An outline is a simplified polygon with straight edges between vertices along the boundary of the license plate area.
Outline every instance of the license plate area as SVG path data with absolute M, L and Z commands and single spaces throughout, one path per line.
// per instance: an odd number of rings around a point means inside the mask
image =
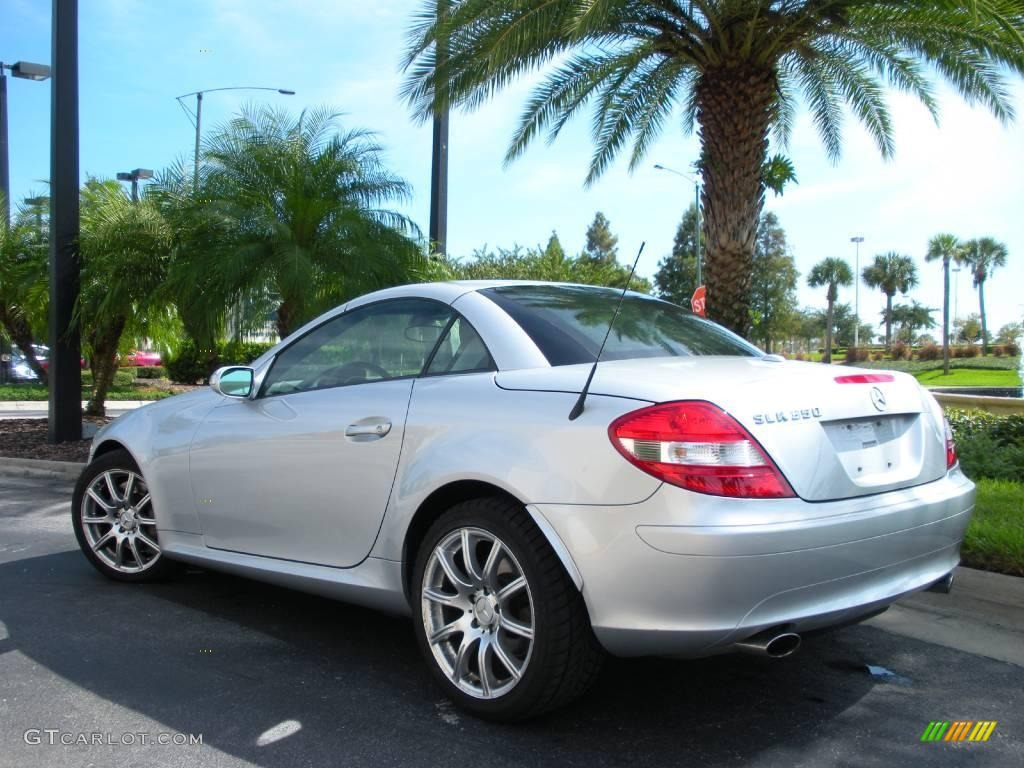
M 854 483 L 871 485 L 892 482 L 907 474 L 914 475 L 920 470 L 922 447 L 917 431 L 912 429 L 919 416 L 915 414 L 898 414 L 850 419 L 827 422 L 822 425 L 840 461 Z

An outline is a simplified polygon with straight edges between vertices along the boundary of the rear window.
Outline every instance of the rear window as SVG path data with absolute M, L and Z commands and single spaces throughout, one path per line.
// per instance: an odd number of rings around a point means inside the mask
M 594 362 L 622 290 L 587 286 L 540 285 L 517 285 L 484 289 L 479 292 L 496 303 L 522 327 L 553 366 Z M 627 293 L 601 359 L 616 360 L 654 357 L 719 356 L 760 356 L 762 352 L 738 336 L 675 305 L 643 294 Z

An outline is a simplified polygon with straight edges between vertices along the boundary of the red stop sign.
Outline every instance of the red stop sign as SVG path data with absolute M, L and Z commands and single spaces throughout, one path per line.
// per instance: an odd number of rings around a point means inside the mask
M 706 317 L 705 305 L 706 295 L 706 287 L 702 285 L 696 289 L 691 299 L 691 308 L 694 313 L 702 317 Z

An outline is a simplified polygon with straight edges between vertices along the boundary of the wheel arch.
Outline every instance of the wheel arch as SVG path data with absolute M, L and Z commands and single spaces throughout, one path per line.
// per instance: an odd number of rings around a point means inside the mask
M 425 534 L 436 519 L 455 505 L 472 499 L 498 496 L 511 500 L 525 509 L 557 556 L 570 579 L 578 589 L 582 591 L 582 579 L 564 544 L 540 513 L 507 490 L 491 483 L 480 480 L 461 480 L 448 483 L 436 489 L 423 500 L 412 517 L 406 531 L 402 549 L 402 584 L 406 599 L 412 606 L 411 585 L 413 567 Z

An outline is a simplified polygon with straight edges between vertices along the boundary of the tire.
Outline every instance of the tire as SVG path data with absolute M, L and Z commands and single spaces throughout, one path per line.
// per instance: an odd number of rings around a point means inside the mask
M 83 553 L 92 565 L 107 578 L 122 582 L 147 582 L 162 579 L 174 571 L 174 564 L 167 560 L 160 549 L 153 509 L 145 482 L 137 465 L 126 450 L 115 450 L 100 456 L 85 468 L 75 486 L 72 504 L 72 521 L 77 541 Z
M 491 497 L 460 502 L 442 515 L 427 531 L 414 563 L 411 598 L 417 642 L 439 686 L 457 705 L 482 718 L 499 721 L 523 720 L 562 706 L 583 693 L 598 676 L 604 655 L 592 631 L 584 602 L 562 565 L 521 504 L 507 498 Z M 473 562 L 473 574 L 465 567 L 467 546 Z M 480 674 L 482 652 L 485 674 Z

